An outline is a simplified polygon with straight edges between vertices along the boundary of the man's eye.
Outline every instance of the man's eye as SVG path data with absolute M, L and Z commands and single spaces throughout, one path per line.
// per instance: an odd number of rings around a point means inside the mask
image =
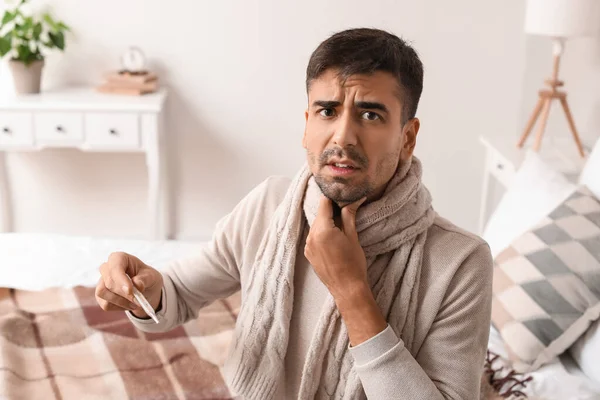
M 331 108 L 327 108 L 323 109 L 318 113 L 322 116 L 327 118 L 335 115 L 335 110 Z
M 379 120 L 381 119 L 379 115 L 377 113 L 369 111 L 365 111 L 367 112 L 362 113 L 361 117 L 364 119 L 372 121 Z

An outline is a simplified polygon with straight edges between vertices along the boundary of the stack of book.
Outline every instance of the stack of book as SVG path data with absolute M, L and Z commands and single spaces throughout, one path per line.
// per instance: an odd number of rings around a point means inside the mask
M 130 95 L 141 95 L 155 92 L 158 88 L 158 79 L 157 75 L 149 71 L 136 72 L 120 71 L 106 73 L 104 82 L 96 88 L 98 92 L 106 93 Z

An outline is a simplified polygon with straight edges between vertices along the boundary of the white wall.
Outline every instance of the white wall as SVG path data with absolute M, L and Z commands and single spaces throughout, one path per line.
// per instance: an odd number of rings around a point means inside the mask
M 483 155 L 477 139 L 480 134 L 515 137 L 523 118 L 524 79 L 538 74 L 525 69 L 525 36 L 522 28 L 524 1 L 483 2 L 479 0 L 376 0 L 366 3 L 360 0 L 295 2 L 272 0 L 187 1 L 133 0 L 49 0 L 56 16 L 70 24 L 75 32 L 65 54 L 49 57 L 44 84 L 46 88 L 72 82 L 97 83 L 105 70 L 117 67 L 119 54 L 130 44 L 142 46 L 171 90 L 168 107 L 177 237 L 184 238 L 207 238 L 218 219 L 230 210 L 251 188 L 271 174 L 293 175 L 305 159 L 301 143 L 305 105 L 304 74 L 309 56 L 318 43 L 332 33 L 345 28 L 363 26 L 384 28 L 411 40 L 422 57 L 426 70 L 424 91 L 418 114 L 423 124 L 416 152 L 425 164 L 425 179 L 440 213 L 466 229 L 476 230 L 482 173 Z M 143 236 L 146 181 L 143 156 L 84 154 L 73 151 L 46 151 L 39 154 L 12 154 L 8 162 L 13 183 L 17 231 L 48 231 L 75 234 Z M 9 90 L 6 69 L 0 72 L 0 90 Z M 591 112 L 582 119 L 593 125 Z

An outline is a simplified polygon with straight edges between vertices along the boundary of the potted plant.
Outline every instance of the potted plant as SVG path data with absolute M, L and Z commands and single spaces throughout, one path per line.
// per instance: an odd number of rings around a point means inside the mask
M 21 0 L 14 9 L 5 11 L 0 24 L 0 58 L 10 55 L 9 65 L 13 76 L 16 92 L 20 94 L 25 93 L 40 93 L 41 75 L 44 64 L 44 51 L 52 49 L 65 50 L 65 33 L 71 29 L 65 23 L 54 20 L 48 12 L 40 15 L 28 15 L 23 11 L 23 7 L 28 0 Z

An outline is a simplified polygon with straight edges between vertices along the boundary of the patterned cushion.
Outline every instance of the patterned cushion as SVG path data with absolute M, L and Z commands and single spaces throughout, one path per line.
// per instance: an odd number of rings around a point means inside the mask
M 586 187 L 581 187 L 536 226 L 518 238 L 505 250 L 496 257 L 494 271 L 492 323 L 500 332 L 514 361 L 521 361 L 515 365 L 521 370 L 534 370 L 559 355 L 574 343 L 586 330 L 592 322 L 600 317 L 600 203 Z

